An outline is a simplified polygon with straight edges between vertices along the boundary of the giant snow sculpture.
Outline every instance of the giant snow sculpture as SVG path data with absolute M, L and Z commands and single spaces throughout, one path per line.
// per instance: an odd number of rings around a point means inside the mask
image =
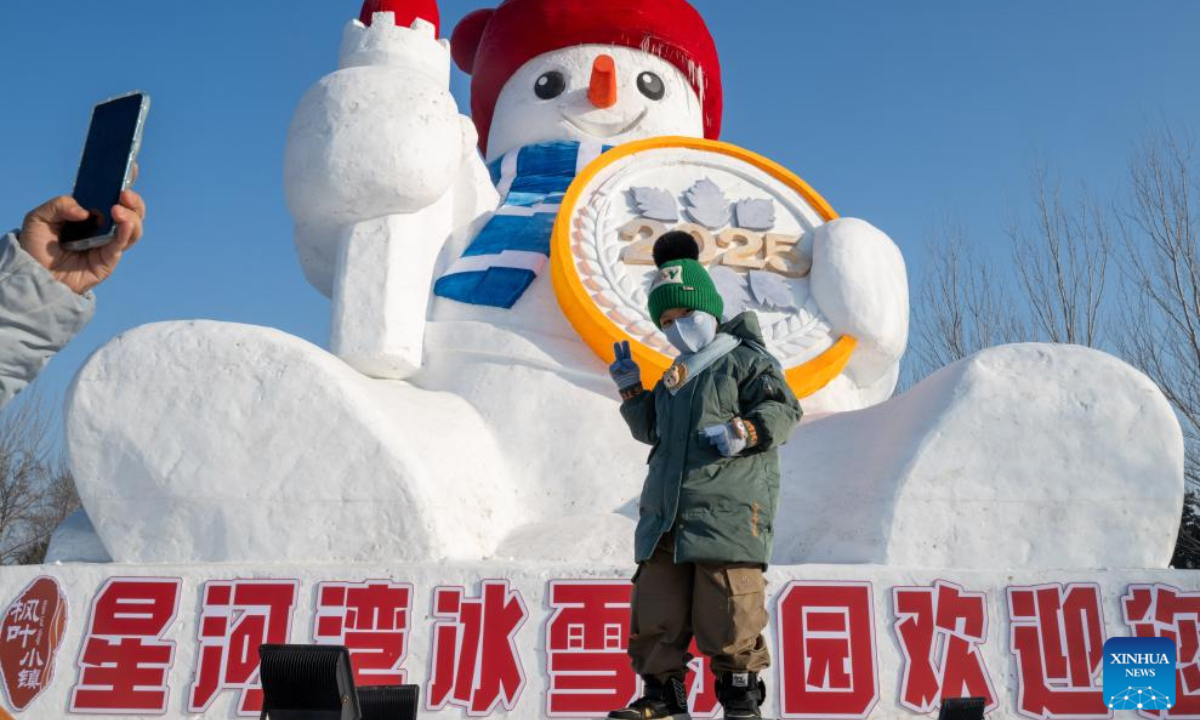
M 700 238 L 735 307 L 760 311 L 809 415 L 784 453 L 775 563 L 889 563 L 928 567 L 1164 567 L 1171 556 L 1182 498 L 1182 439 L 1168 404 L 1149 380 L 1113 358 L 1082 348 L 1036 345 L 995 348 L 943 370 L 892 400 L 907 334 L 908 296 L 904 261 L 892 240 L 864 221 L 841 217 L 796 177 L 755 154 L 719 144 L 723 75 L 704 20 L 683 0 L 509 0 L 463 19 L 448 42 L 437 39 L 436 12 L 366 14 L 345 27 L 338 69 L 317 82 L 300 102 L 288 137 L 285 182 L 300 260 L 311 283 L 333 301 L 329 351 L 270 328 L 202 321 L 155 324 L 128 332 L 101 349 L 81 371 L 68 398 L 67 438 L 80 493 L 101 540 L 118 562 L 439 560 L 508 558 L 576 562 L 624 562 L 629 558 L 646 451 L 627 435 L 602 357 L 606 332 L 632 338 L 645 367 L 661 366 L 666 347 L 638 316 L 639 243 L 661 229 L 684 226 Z M 448 91 L 452 57 L 472 78 L 472 117 L 464 116 Z

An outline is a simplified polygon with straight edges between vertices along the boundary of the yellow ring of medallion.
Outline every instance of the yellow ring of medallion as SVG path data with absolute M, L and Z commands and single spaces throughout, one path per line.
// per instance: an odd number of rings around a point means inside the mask
M 703 139 L 680 137 L 660 137 L 624 144 L 605 153 L 591 163 L 577 176 L 565 195 L 552 233 L 550 261 L 553 286 L 560 308 L 583 340 L 606 363 L 614 362 L 613 344 L 629 340 L 633 358 L 641 368 L 644 381 L 651 388 L 673 363 L 672 359 L 635 339 L 603 313 L 592 300 L 574 266 L 571 250 L 572 219 L 582 194 L 596 176 L 610 165 L 628 156 L 654 149 L 681 148 L 706 151 L 729 156 L 758 168 L 796 192 L 827 222 L 839 217 L 827 201 L 802 179 L 782 166 L 762 156 L 731 144 Z M 786 381 L 799 399 L 819 391 L 840 374 L 848 362 L 857 344 L 852 336 L 844 335 L 830 348 L 816 358 L 785 370 Z

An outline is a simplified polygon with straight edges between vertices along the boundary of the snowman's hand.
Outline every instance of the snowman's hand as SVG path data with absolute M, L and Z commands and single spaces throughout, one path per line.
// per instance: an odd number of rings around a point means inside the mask
M 285 184 L 288 203 L 298 227 L 343 227 L 371 218 L 421 212 L 438 201 L 469 168 L 477 139 L 474 125 L 461 114 L 448 88 L 450 57 L 445 43 L 434 38 L 432 27 L 399 28 L 380 21 L 367 28 L 354 19 L 347 29 L 343 50 L 343 68 L 319 80 L 302 99 L 291 124 L 285 157 Z
M 871 385 L 894 372 L 907 343 L 909 311 L 908 284 L 904 260 L 897 246 L 888 236 L 867 222 L 853 218 L 840 218 L 824 224 L 811 231 L 801 243 L 812 255 L 811 292 L 821 311 L 837 334 L 854 336 L 858 344 L 845 373 L 861 387 Z
M 436 38 L 436 26 L 418 17 L 410 26 L 396 26 L 393 13 L 376 13 L 371 24 L 367 27 L 357 20 L 350 21 L 345 28 L 339 56 L 340 69 L 374 66 L 385 67 L 426 75 L 443 89 L 449 89 L 451 59 L 449 41 Z

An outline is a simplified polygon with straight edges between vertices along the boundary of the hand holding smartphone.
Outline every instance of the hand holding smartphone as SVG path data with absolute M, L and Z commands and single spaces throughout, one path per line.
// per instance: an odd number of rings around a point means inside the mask
M 141 238 L 146 208 L 143 198 L 130 188 L 138 167 L 134 160 L 140 145 L 142 129 L 149 101 L 145 93 L 131 93 L 102 103 L 95 108 L 78 174 L 73 197 L 64 195 L 50 200 L 27 213 L 17 238 L 23 250 L 51 273 L 54 278 L 79 294 L 85 294 L 112 275 L 123 254 Z
M 72 196 L 89 213 L 88 220 L 65 223 L 60 238 L 62 249 L 78 252 L 106 245 L 115 239 L 118 225 L 112 216 L 112 208 L 119 203 L 122 192 L 131 186 L 135 173 L 135 159 L 141 143 L 143 129 L 150 103 L 149 95 L 142 92 L 134 92 L 99 103 L 93 110 L 91 121 Z

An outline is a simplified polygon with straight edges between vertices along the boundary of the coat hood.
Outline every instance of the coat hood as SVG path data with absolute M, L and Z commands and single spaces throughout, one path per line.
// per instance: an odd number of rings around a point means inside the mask
M 718 331 L 728 334 L 743 340 L 749 340 L 765 347 L 765 341 L 761 329 L 757 313 L 753 311 L 748 311 L 740 314 L 719 326 Z

